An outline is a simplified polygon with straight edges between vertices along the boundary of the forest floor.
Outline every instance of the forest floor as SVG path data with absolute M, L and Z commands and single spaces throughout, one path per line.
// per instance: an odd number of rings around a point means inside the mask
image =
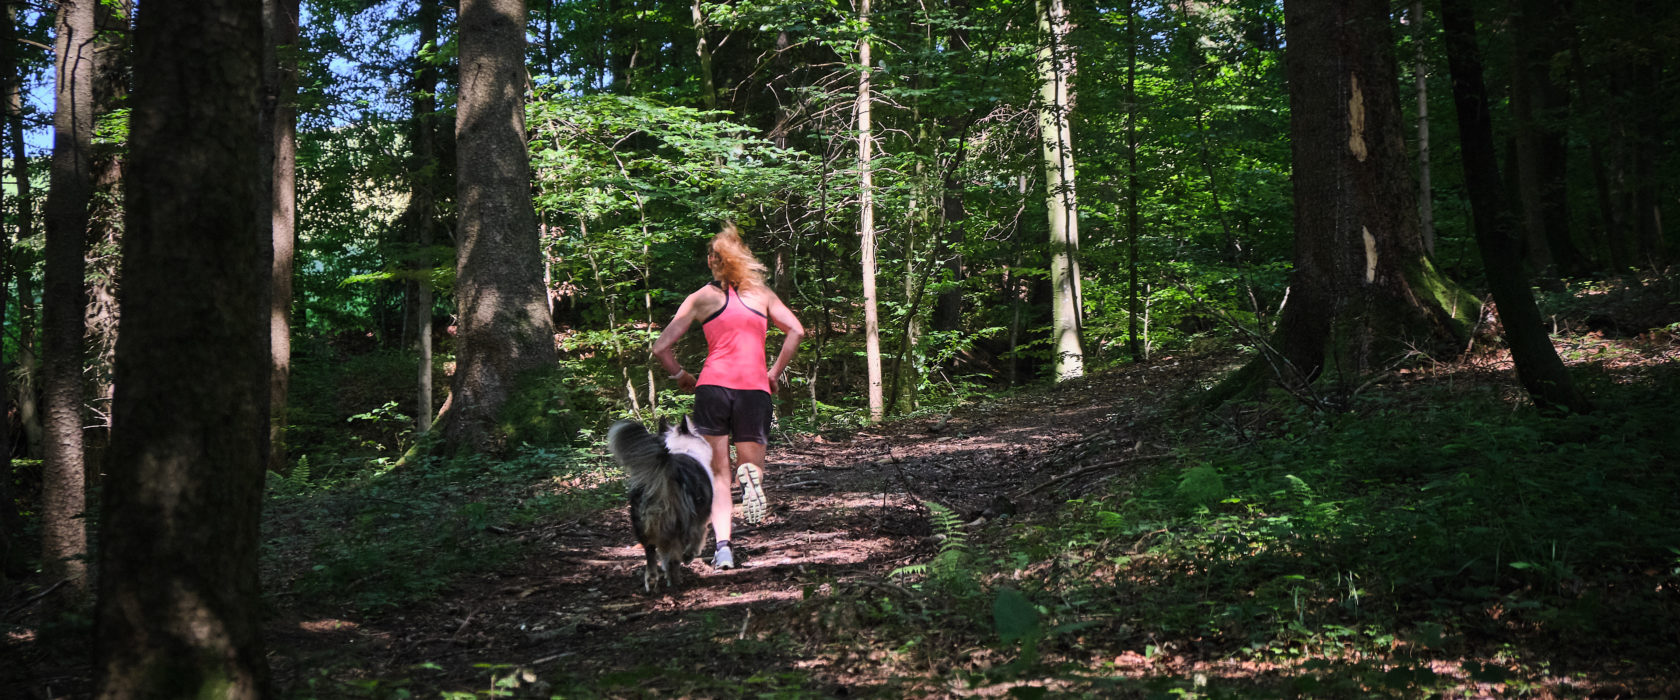
M 1206 412 L 1182 404 L 1242 361 L 1235 352 L 1161 357 L 1062 385 L 1001 394 L 871 428 L 774 435 L 766 476 L 770 518 L 734 536 L 742 569 L 718 572 L 695 560 L 668 591 L 645 593 L 620 481 L 599 452 L 527 455 L 521 462 L 452 462 L 332 488 L 276 486 L 265 512 L 266 641 L 276 686 L 286 698 L 671 697 L 1680 697 L 1680 470 L 1680 309 L 1667 291 L 1643 302 L 1604 298 L 1554 318 L 1559 350 L 1601 407 L 1593 416 L 1542 416 L 1526 405 L 1506 353 L 1490 345 L 1454 363 L 1398 370 L 1349 398 L 1274 396 Z M 0 697 L 86 697 L 91 677 L 84 654 L 49 652 L 36 642 L 44 624 L 28 620 L 28 589 L 8 593 Z
M 660 696 L 896 694 L 913 690 L 893 678 L 904 670 L 882 661 L 893 649 L 845 649 L 828 638 L 868 634 L 857 599 L 882 596 L 914 606 L 916 596 L 893 571 L 936 558 L 942 548 L 926 501 L 944 505 L 960 518 L 962 531 L 976 533 L 1018 526 L 1024 513 L 1053 514 L 1067 496 L 1044 488 L 1052 478 L 1064 486 L 1135 477 L 1134 456 L 1160 454 L 1160 445 L 1138 445 L 1123 428 L 1131 406 L 1180 392 L 1209 368 L 1168 358 L 1152 365 L 864 430 L 774 437 L 765 482 L 771 514 L 758 526 L 738 526 L 733 541 L 742 568 L 718 572 L 709 567 L 710 550 L 679 573 L 674 591 L 643 592 L 641 548 L 630 535 L 627 507 L 505 532 L 526 554 L 508 567 L 462 581 L 437 600 L 373 620 L 289 615 L 268 628 L 281 685 L 299 687 L 315 669 L 342 667 L 349 658 L 368 679 L 404 679 L 395 685 L 489 693 L 497 683 L 517 696 L 630 695 Z

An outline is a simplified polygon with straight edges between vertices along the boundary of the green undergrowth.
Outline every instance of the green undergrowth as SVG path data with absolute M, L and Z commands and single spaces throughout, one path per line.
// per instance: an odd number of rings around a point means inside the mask
M 309 477 L 306 460 L 287 478 L 272 473 L 265 515 L 265 591 L 306 607 L 347 607 L 368 612 L 383 611 L 439 595 L 460 575 L 495 570 L 519 552 L 518 530 L 541 523 L 567 519 L 616 505 L 623 500 L 622 486 L 614 471 L 584 448 L 542 449 L 526 447 L 509 460 L 496 460 L 481 456 L 419 459 L 405 466 L 367 469 L 362 477 L 320 485 Z
M 1071 502 L 1052 518 L 1029 518 L 983 538 L 936 526 L 946 542 L 933 560 L 899 571 L 935 613 L 901 614 L 900 638 L 955 650 L 985 639 L 987 651 L 958 664 L 923 663 L 922 671 L 971 689 L 1031 680 L 1030 695 L 1048 687 L 1086 694 L 1222 697 L 1355 695 L 1406 697 L 1473 688 L 1586 695 L 1591 682 L 1651 693 L 1673 670 L 1673 630 L 1680 627 L 1680 474 L 1680 435 L 1673 418 L 1680 410 L 1680 368 L 1660 367 L 1625 385 L 1604 374 L 1585 377 L 1601 408 L 1589 415 L 1547 415 L 1508 402 L 1494 387 L 1397 387 L 1366 394 L 1345 412 L 1329 413 L 1272 404 L 1247 407 L 1265 426 L 1234 436 L 1227 423 L 1178 434 L 1179 460 L 1104 493 Z M 1201 671 L 1164 671 L 1189 659 L 1213 664 Z M 956 637 L 936 644 L 935 623 Z

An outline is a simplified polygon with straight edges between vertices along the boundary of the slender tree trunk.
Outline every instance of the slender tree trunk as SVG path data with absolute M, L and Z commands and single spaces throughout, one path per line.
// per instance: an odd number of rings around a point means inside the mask
M 1038 20 L 1043 41 L 1037 59 L 1040 87 L 1040 107 L 1039 122 L 1045 163 L 1047 208 L 1049 220 L 1051 289 L 1052 293 L 1052 351 L 1055 355 L 1055 377 L 1058 382 L 1083 376 L 1082 321 L 1078 226 L 1072 141 L 1069 126 L 1072 92 L 1068 82 L 1073 72 L 1073 53 L 1066 41 L 1070 21 L 1063 0 L 1038 0 Z
M 1483 79 L 1471 5 L 1464 0 L 1441 0 L 1441 12 L 1461 136 L 1466 188 L 1471 204 L 1477 241 L 1492 294 L 1512 353 L 1519 378 L 1537 405 L 1563 407 L 1580 413 L 1591 408 L 1584 396 L 1577 392 L 1546 332 L 1520 264 L 1518 238 L 1514 218 L 1503 200 Z
M 17 389 L 19 418 L 27 445 L 26 455 L 39 459 L 44 448 L 45 434 L 37 399 L 36 310 L 34 287 L 31 283 L 32 257 L 19 250 L 14 250 L 14 275 L 16 279 L 19 314 L 16 324 L 18 330 Z M 17 239 L 20 244 L 33 238 L 35 234 L 34 198 L 25 146 L 25 128 L 23 116 L 23 78 L 21 66 L 14 60 L 0 78 L 6 81 L 4 103 L 8 127 L 7 137 L 17 200 Z M 17 5 L 7 5 L 5 22 L 0 22 L 0 41 L 9 46 L 15 46 Z M 13 48 L 6 55 L 16 57 Z
M 1139 336 L 1139 289 L 1138 284 L 1140 231 L 1138 209 L 1139 185 L 1137 157 L 1138 144 L 1136 79 L 1137 59 L 1137 37 L 1136 24 L 1139 20 L 1135 0 L 1128 0 L 1126 14 L 1128 42 L 1127 59 L 1127 175 L 1128 286 L 1128 347 L 1133 360 L 1137 362 L 1147 361 L 1148 357 Z
M 865 33 L 857 42 L 860 69 L 858 94 L 856 105 L 858 132 L 860 195 L 860 230 L 862 265 L 862 279 L 865 313 L 866 354 L 869 414 L 871 422 L 878 423 L 884 418 L 883 380 L 879 338 L 878 295 L 876 287 L 876 264 L 877 248 L 874 214 L 871 113 L 872 100 L 870 42 L 868 31 L 870 19 L 870 0 L 860 0 L 859 18 Z
M 259 698 L 268 694 L 268 672 L 260 638 L 258 566 L 259 525 L 268 446 L 271 369 L 269 332 L 271 248 L 265 170 L 259 145 L 270 136 L 260 130 L 262 18 L 259 4 L 226 0 L 150 5 L 138 15 L 127 215 L 123 248 L 126 296 L 118 342 L 114 430 L 102 505 L 99 592 L 95 642 L 96 696 L 102 700 L 174 697 Z
M 714 80 L 713 58 L 707 35 L 707 25 L 702 5 L 702 0 L 692 0 L 691 7 L 692 21 L 696 36 L 696 51 L 701 71 L 702 97 L 707 110 L 715 110 L 719 107 Z
M 795 292 L 795 249 L 793 243 L 796 239 L 794 219 L 795 198 L 789 193 L 782 198 L 778 213 L 780 233 L 774 235 L 775 243 L 772 266 L 774 291 L 783 301 L 792 299 Z M 774 123 L 769 135 L 772 142 L 777 148 L 787 148 L 796 110 L 792 105 L 779 104 L 775 112 Z M 780 417 L 792 416 L 797 404 L 792 383 L 785 381 L 772 389 L 777 398 L 776 409 Z M 791 40 L 788 31 L 778 32 L 776 43 L 776 58 L 774 62 L 780 74 L 787 74 L 792 66 L 787 56 Z
M 296 194 L 296 99 L 298 75 L 294 49 L 299 41 L 298 0 L 262 0 L 265 39 L 263 65 L 263 119 L 267 122 L 262 132 L 272 137 L 262 145 L 271 166 L 267 180 L 272 199 L 268 224 L 272 237 L 270 333 L 271 378 L 270 395 L 270 455 L 268 470 L 286 474 L 289 460 L 286 442 L 291 344 L 290 310 L 293 293 L 293 270 L 295 251 Z
M 1639 263 L 1652 270 L 1660 270 L 1667 261 L 1667 251 L 1662 227 L 1660 186 L 1662 181 L 1657 172 L 1658 154 L 1662 149 L 1663 122 L 1657 109 L 1647 108 L 1630 111 L 1625 117 L 1630 123 L 1628 143 L 1631 165 L 1628 214 L 1633 236 L 1639 251 Z M 1629 66 L 1631 90 L 1627 94 L 1641 97 L 1660 93 L 1658 67 L 1649 64 Z
M 1414 63 L 1414 79 L 1417 107 L 1416 125 L 1417 137 L 1419 227 L 1424 251 L 1428 256 L 1433 256 L 1435 251 L 1435 231 L 1432 198 L 1431 159 L 1428 102 L 1428 79 L 1429 69 L 1425 47 L 1425 17 L 1422 0 L 1413 0 L 1410 11 L 1415 52 Z
M 1514 115 L 1519 169 L 1516 176 L 1522 198 L 1522 215 L 1529 233 L 1529 245 L 1535 250 L 1528 258 L 1542 274 L 1576 276 L 1587 273 L 1586 260 L 1574 243 L 1571 231 L 1572 216 L 1568 201 L 1567 174 L 1569 91 L 1552 78 L 1552 59 L 1568 50 L 1570 26 L 1566 23 L 1570 10 L 1568 0 L 1520 0 L 1515 23 L 1519 39 L 1513 43 L 1514 62 L 1511 104 Z
M 410 176 L 413 180 L 405 219 L 419 247 L 414 308 L 418 352 L 415 413 L 417 433 L 424 434 L 431 429 L 434 416 L 432 317 L 434 301 L 431 273 L 436 264 L 429 253 L 434 240 L 437 157 L 436 153 L 437 115 L 435 92 L 440 79 L 438 66 L 417 55 L 412 91 L 411 121 L 413 152 Z M 437 44 L 441 11 L 437 0 L 420 0 L 418 14 L 420 47 Z
M 56 104 L 53 165 L 46 209 L 45 341 L 44 394 L 47 414 L 42 506 L 43 570 L 51 580 L 66 579 L 78 597 L 86 588 L 86 529 L 83 517 L 85 476 L 82 418 L 85 306 L 84 266 L 92 186 L 93 83 L 95 68 L 95 0 L 60 0 L 55 30 L 55 84 Z
M 525 139 L 523 95 L 524 87 L 525 6 L 523 0 L 463 0 L 460 9 L 461 86 L 457 112 L 459 228 L 456 293 L 458 309 L 457 359 L 444 435 L 447 446 L 497 454 L 507 447 L 504 436 L 495 433 L 499 414 L 525 372 L 554 368 L 556 359 L 552 319 L 547 308 L 535 214 L 530 194 L 530 165 Z
M 9 418 L 0 425 L 0 584 L 4 584 L 14 575 L 20 575 L 24 572 L 13 549 L 23 524 L 13 489 L 12 432 Z M 17 267 L 8 235 L 0 230 L 0 328 L 4 328 L 9 306 L 9 294 L 12 278 Z M 12 74 L 11 47 L 0 47 L 0 81 Z M 9 406 L 11 372 L 0 370 L 0 406 Z M 0 368 L 5 368 L 4 344 L 0 342 Z

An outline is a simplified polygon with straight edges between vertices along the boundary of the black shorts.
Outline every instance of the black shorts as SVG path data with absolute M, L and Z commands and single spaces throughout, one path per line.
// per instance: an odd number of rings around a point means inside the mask
M 732 442 L 751 442 L 767 444 L 773 412 L 771 396 L 768 392 L 757 390 L 740 390 L 710 385 L 696 386 L 692 418 L 697 432 L 703 435 L 731 437 Z

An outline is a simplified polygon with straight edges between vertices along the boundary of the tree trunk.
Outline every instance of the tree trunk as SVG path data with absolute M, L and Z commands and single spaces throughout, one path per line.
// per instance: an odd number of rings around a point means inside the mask
M 874 190 L 873 186 L 871 112 L 872 103 L 870 41 L 868 34 L 870 18 L 870 0 L 861 0 L 859 18 L 865 33 L 857 42 L 860 70 L 856 107 L 858 130 L 860 196 L 860 231 L 862 266 L 862 283 L 865 311 L 866 355 L 869 415 L 872 423 L 880 423 L 884 417 L 883 380 L 879 338 L 878 295 L 876 287 L 876 266 L 877 246 L 874 219 Z
M 95 68 L 95 12 L 99 4 L 93 0 L 61 0 L 55 25 L 55 113 L 53 162 L 46 208 L 44 394 L 47 433 L 43 467 L 42 526 L 43 570 L 49 580 L 67 579 L 77 596 L 86 591 L 86 529 L 83 517 L 85 474 L 82 413 L 85 306 L 84 266 L 92 186 L 93 83 Z
M 1052 301 L 1051 349 L 1055 356 L 1055 377 L 1058 382 L 1083 376 L 1081 291 L 1079 261 L 1079 240 L 1075 191 L 1075 172 L 1069 118 L 1072 94 L 1068 81 L 1074 70 L 1072 48 L 1065 43 L 1070 21 L 1063 0 L 1037 0 L 1038 21 L 1043 42 L 1037 55 L 1040 89 L 1039 121 L 1046 175 L 1046 202 L 1048 212 Z
M 1269 351 L 1209 395 L 1210 401 L 1222 400 L 1270 373 L 1288 387 L 1301 387 L 1328 370 L 1340 379 L 1355 380 L 1417 346 L 1440 357 L 1455 355 L 1480 304 L 1434 269 L 1423 249 L 1410 162 L 1403 144 L 1396 57 L 1391 49 L 1388 3 L 1379 0 L 1289 0 L 1285 3 L 1295 209 L 1295 248 L 1289 295 Z
M 114 393 L 113 368 L 117 327 L 119 323 L 121 208 L 124 162 L 123 149 L 116 143 L 93 144 L 92 166 L 94 195 L 90 203 L 88 241 L 92 246 L 87 260 L 88 298 L 84 314 L 86 350 L 91 365 L 84 376 L 91 381 L 91 395 L 87 403 L 93 407 L 94 418 L 84 429 L 84 452 L 87 463 L 98 464 L 109 441 L 110 411 Z M 96 11 L 95 26 L 99 39 L 94 49 L 98 59 L 94 77 L 94 112 L 96 121 L 126 106 L 127 90 L 126 79 L 133 71 L 127 60 L 133 4 L 127 0 L 116 3 L 101 3 Z
M 1520 0 L 1515 23 L 1518 37 L 1512 47 L 1515 56 L 1511 102 L 1515 126 L 1518 170 L 1516 177 L 1522 200 L 1522 212 L 1532 251 L 1529 260 L 1539 274 L 1573 276 L 1587 273 L 1586 260 L 1574 244 L 1570 229 L 1571 216 L 1567 188 L 1567 121 L 1570 95 L 1551 78 L 1553 58 L 1568 49 L 1568 2 L 1561 0 Z
M 1545 407 L 1565 407 L 1578 413 L 1591 407 L 1577 391 L 1548 336 L 1521 267 L 1515 222 L 1502 197 L 1494 145 L 1471 6 L 1464 0 L 1441 0 L 1441 12 L 1460 130 L 1466 188 L 1470 200 L 1477 241 L 1492 294 L 1521 381 L 1536 404 Z
M 1663 149 L 1662 143 L 1663 123 L 1658 110 L 1654 108 L 1629 110 L 1625 117 L 1630 123 L 1627 147 L 1630 155 L 1631 175 L 1628 197 L 1628 216 L 1632 234 L 1639 251 L 1639 263 L 1654 271 L 1662 269 L 1668 259 L 1661 221 L 1661 198 L 1659 191 L 1662 179 L 1658 174 L 1658 155 Z M 1626 94 L 1643 98 L 1659 93 L 1658 67 L 1648 64 L 1629 66 L 1631 89 Z
M 696 36 L 696 53 L 700 66 L 702 86 L 702 98 L 707 110 L 717 110 L 718 102 L 714 80 L 713 59 L 707 36 L 707 26 L 701 0 L 692 0 L 691 7 L 692 22 Z
M 268 446 L 270 371 L 269 318 L 270 231 L 266 230 L 268 200 L 260 144 L 262 19 L 258 3 L 204 0 L 151 6 L 138 15 L 127 215 L 123 248 L 126 295 L 117 351 L 114 429 L 103 497 L 96 645 L 96 696 L 102 700 L 172 697 L 258 698 L 267 694 L 267 667 L 259 635 L 258 531 Z
M 23 521 L 13 489 L 12 432 L 9 418 L 0 425 L 0 584 L 4 584 L 14 575 L 22 575 L 27 571 L 19 562 L 20 557 L 14 553 L 14 542 L 22 531 Z M 0 230 L 0 328 L 4 328 L 9 306 L 9 294 L 11 279 L 18 266 L 14 262 L 9 237 Z M 9 406 L 11 371 L 0 371 L 0 406 Z M 12 74 L 11 58 L 12 52 L 7 48 L 0 48 L 0 81 Z M 0 342 L 0 368 L 5 368 L 4 344 Z
M 1136 81 L 1137 61 L 1137 37 L 1136 24 L 1139 20 L 1135 0 L 1128 0 L 1126 14 L 1128 49 L 1126 126 L 1127 146 L 1128 316 L 1128 348 L 1134 362 L 1148 361 L 1147 355 L 1139 333 L 1139 285 L 1138 278 L 1140 233 L 1138 210 L 1139 185 L 1137 156 L 1138 146 Z
M 296 96 L 298 88 L 298 69 L 294 51 L 299 39 L 299 0 L 262 0 L 265 37 L 263 116 L 268 123 L 261 133 L 273 135 L 264 145 L 272 166 L 268 180 L 272 198 L 271 217 L 272 247 L 270 330 L 271 375 L 270 440 L 271 454 L 267 469 L 279 473 L 289 471 L 285 429 L 288 422 L 288 404 L 291 339 L 290 309 L 293 295 L 293 270 L 295 251 L 296 193 Z
M 459 214 L 456 296 L 458 309 L 457 360 L 444 430 L 446 446 L 497 453 L 507 446 L 495 429 L 500 413 L 524 373 L 556 366 L 554 331 L 542 282 L 542 259 L 530 189 L 530 168 L 525 139 L 523 104 L 524 85 L 525 6 L 523 0 L 465 0 L 460 6 L 459 29 L 461 87 L 457 112 L 458 168 L 457 203 Z
M 1425 48 L 1425 17 L 1422 0 L 1413 0 L 1410 11 L 1415 52 L 1414 79 L 1417 107 L 1416 123 L 1417 139 L 1419 229 L 1425 254 L 1432 257 L 1435 252 L 1435 231 L 1432 198 L 1431 156 L 1428 103 L 1428 77 L 1429 71 Z
M 435 93 L 440 79 L 438 66 L 417 54 L 412 91 L 411 122 L 413 157 L 410 169 L 411 184 L 409 204 L 404 219 L 418 245 L 419 251 L 416 263 L 414 306 L 418 356 L 416 378 L 416 432 L 422 435 L 431 429 L 434 416 L 432 317 L 434 299 L 431 273 L 436 264 L 429 253 L 434 241 L 437 156 L 436 152 L 437 112 Z M 420 48 L 437 42 L 441 10 L 438 0 L 420 0 L 418 15 Z
M 44 448 L 44 430 L 37 400 L 36 309 L 30 273 L 32 257 L 21 250 L 14 250 L 12 265 L 16 279 L 19 314 L 16 324 L 18 331 L 17 385 L 16 389 L 19 417 L 26 443 L 25 455 L 39 459 Z M 8 127 L 8 142 L 17 202 L 17 239 L 20 244 L 33 238 L 35 231 L 33 194 L 25 148 L 23 109 L 23 75 L 21 66 L 15 61 L 16 54 L 8 52 L 15 62 L 5 68 L 0 80 L 6 80 L 4 102 Z M 0 41 L 11 47 L 16 41 L 17 5 L 8 5 L 4 21 L 0 23 Z

